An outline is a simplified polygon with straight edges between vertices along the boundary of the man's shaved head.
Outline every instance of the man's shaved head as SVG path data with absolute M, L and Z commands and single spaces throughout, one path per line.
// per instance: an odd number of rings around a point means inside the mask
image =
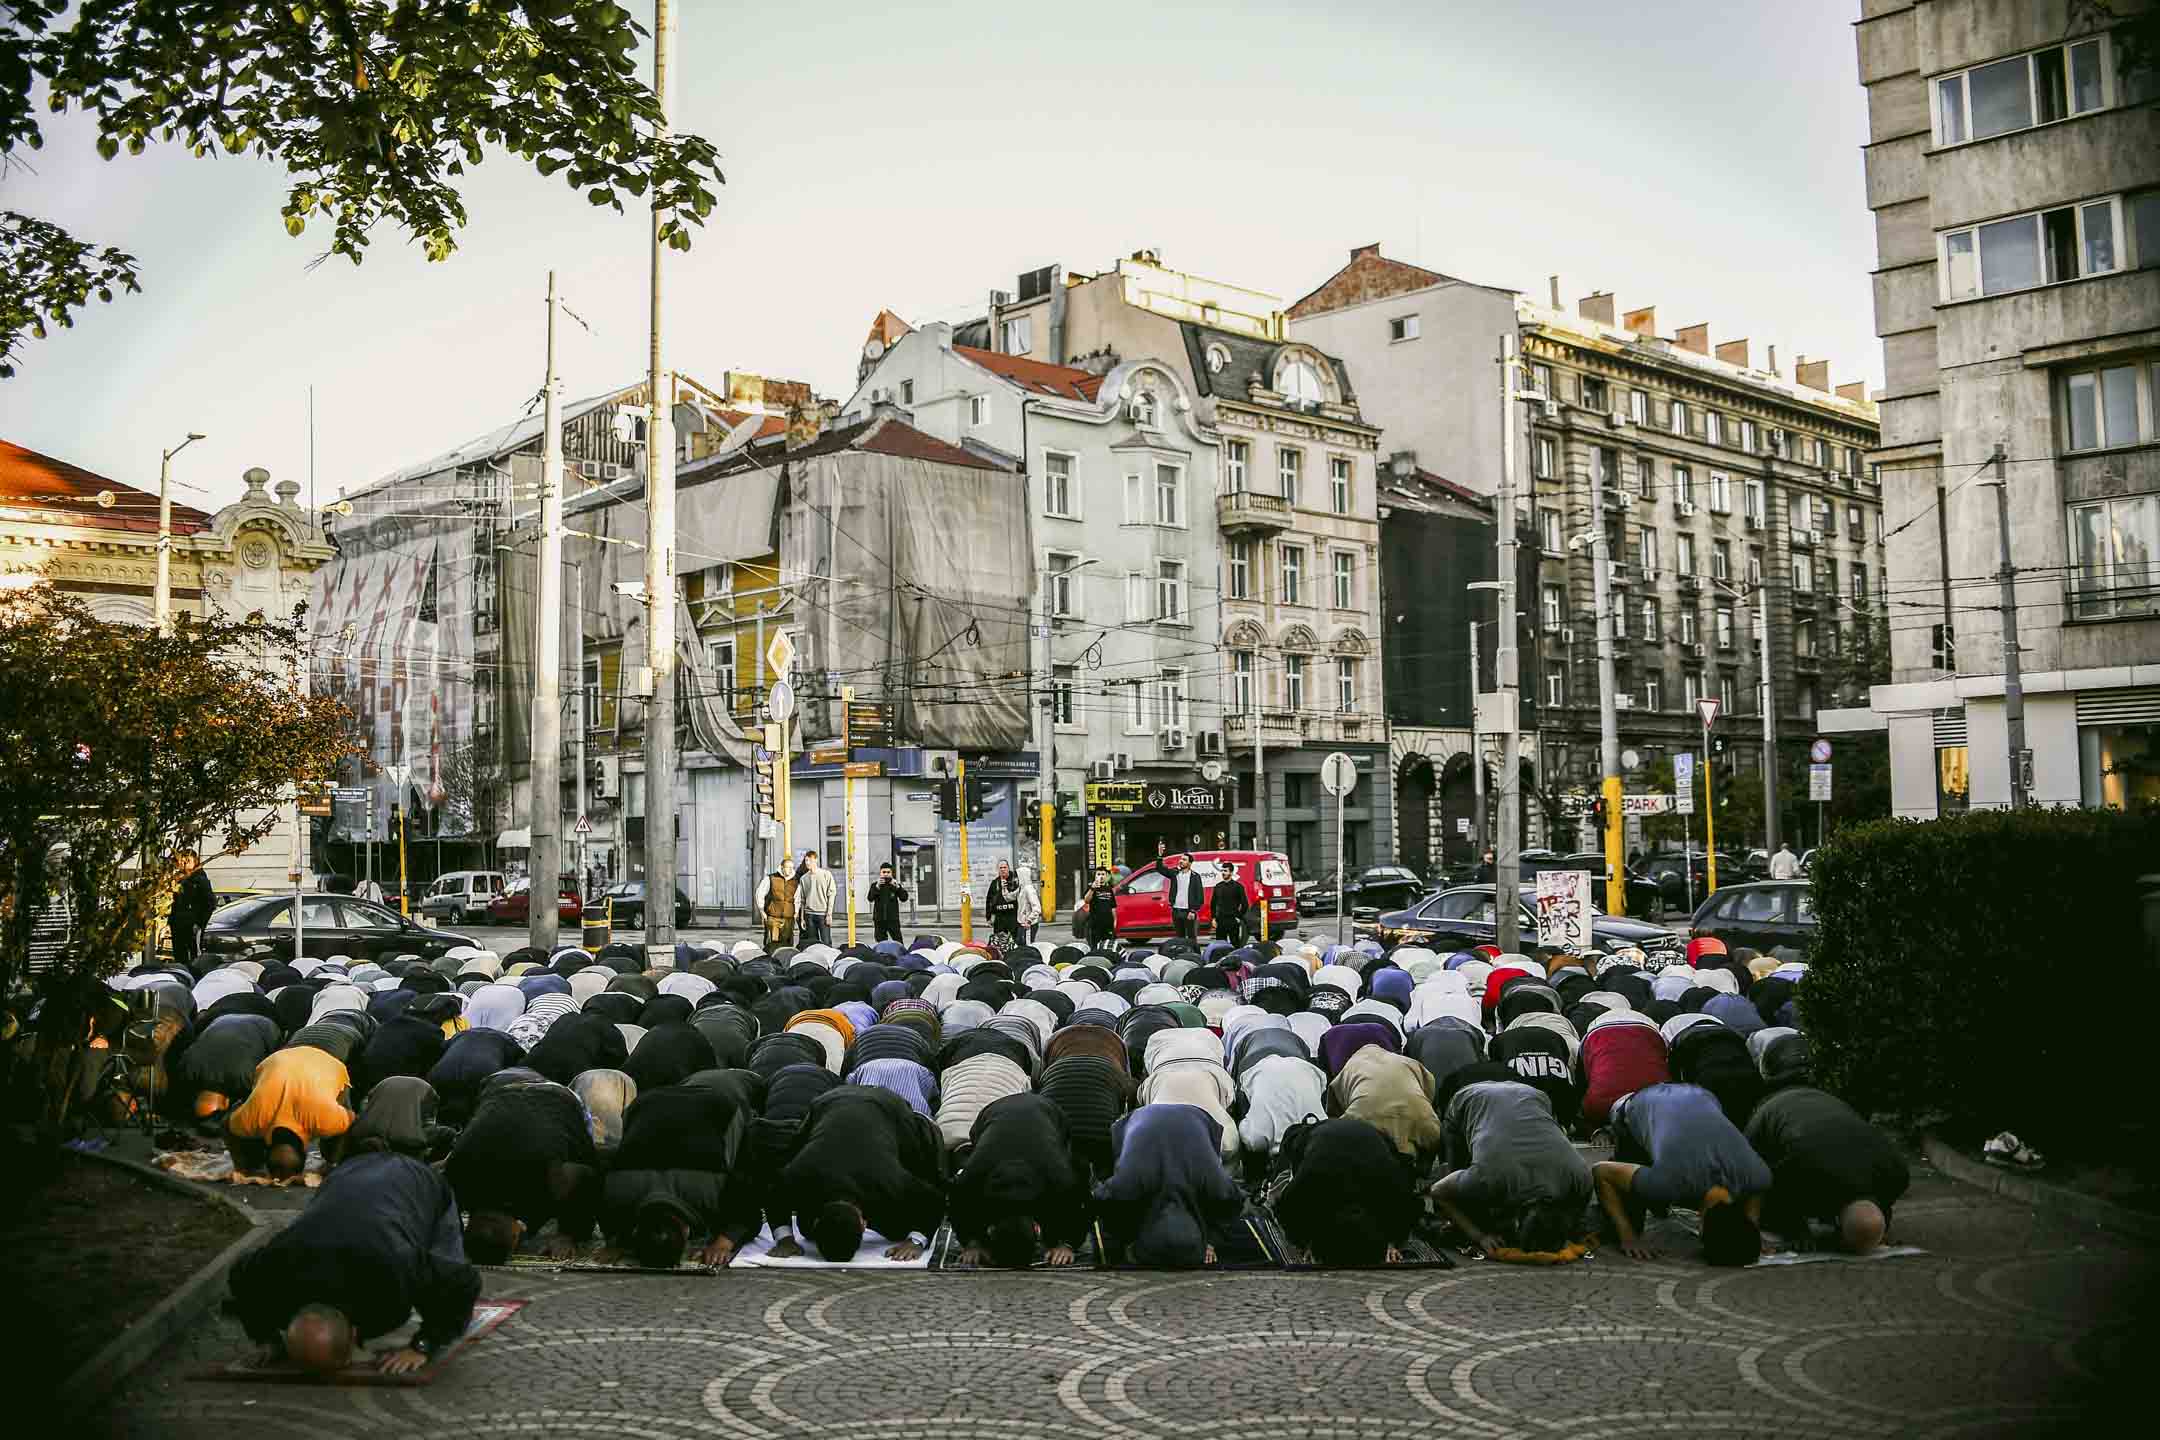
M 1840 1246 L 1849 1253 L 1864 1254 L 1881 1245 L 1887 1226 L 1887 1219 L 1878 1205 L 1871 1200 L 1861 1199 L 1850 1202 L 1840 1211 L 1839 1222 Z
M 301 1309 L 288 1324 L 284 1333 L 286 1355 L 293 1363 L 313 1373 L 326 1374 L 342 1370 L 350 1363 L 354 1341 L 351 1323 L 343 1313 L 329 1306 L 310 1305 Z

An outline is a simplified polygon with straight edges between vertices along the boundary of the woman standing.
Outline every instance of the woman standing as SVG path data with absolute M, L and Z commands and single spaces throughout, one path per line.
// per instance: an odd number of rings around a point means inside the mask
M 1031 867 L 1023 865 L 1019 871 L 1019 903 L 1017 921 L 1020 933 L 1029 944 L 1034 943 L 1043 918 L 1042 904 Z

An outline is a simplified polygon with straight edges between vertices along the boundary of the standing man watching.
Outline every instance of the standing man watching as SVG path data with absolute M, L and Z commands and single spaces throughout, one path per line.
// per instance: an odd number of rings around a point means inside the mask
M 993 932 L 1008 936 L 1015 946 L 1020 942 L 1019 919 L 1021 895 L 1020 883 L 1012 873 L 1009 862 L 1000 860 L 987 892 L 986 910 Z
M 1206 898 L 1206 888 L 1202 878 L 1186 857 L 1178 856 L 1164 861 L 1171 869 L 1171 884 L 1170 899 L 1174 932 L 1179 938 L 1197 942 L 1197 913 Z
M 1799 863 L 1788 842 L 1781 842 L 1779 849 L 1771 858 L 1769 866 L 1769 878 L 1773 880 L 1795 880 L 1799 874 Z
M 868 888 L 868 899 L 873 913 L 874 941 L 892 940 L 901 942 L 900 904 L 910 898 L 909 892 L 896 882 L 893 864 L 888 862 L 880 866 L 878 879 Z
M 814 851 L 806 850 L 795 888 L 800 920 L 798 935 L 803 944 L 830 943 L 830 919 L 835 897 L 836 886 L 832 874 L 819 863 Z
M 192 970 L 200 955 L 202 932 L 217 903 L 213 883 L 203 868 L 199 854 L 193 850 L 183 850 L 177 858 L 183 878 L 169 910 L 168 919 L 174 956 L 177 963 Z

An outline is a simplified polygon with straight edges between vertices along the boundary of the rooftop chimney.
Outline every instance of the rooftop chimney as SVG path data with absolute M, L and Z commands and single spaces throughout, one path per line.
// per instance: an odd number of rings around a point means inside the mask
M 1351 252 L 1351 260 L 1355 260 L 1367 256 L 1378 256 L 1380 249 L 1380 245 L 1378 242 L 1353 248 Z
M 1718 343 L 1715 349 L 1716 358 L 1723 362 L 1745 369 L 1750 366 L 1750 354 L 1749 341 L 1745 338 L 1737 340 Z
M 1798 384 L 1804 387 L 1826 392 L 1830 390 L 1828 360 L 1809 361 L 1803 357 L 1796 361 L 1795 378 Z
M 791 409 L 788 413 L 784 447 L 791 452 L 814 443 L 820 437 L 825 416 L 821 405 L 814 403 Z
M 1709 334 L 1707 324 L 1699 324 L 1677 329 L 1673 340 L 1682 348 L 1705 356 L 1710 353 Z
M 1560 277 L 1556 274 L 1549 277 L 1550 308 L 1554 310 L 1562 309 L 1560 285 Z
M 1776 346 L 1773 344 L 1768 347 L 1768 353 L 1767 370 L 1773 375 L 1779 375 Z
M 1657 334 L 1654 307 L 1647 307 L 1625 313 L 1623 317 L 1623 328 L 1631 333 L 1654 338 Z
M 1583 318 L 1590 319 L 1609 326 L 1615 324 L 1615 306 L 1612 292 L 1594 292 L 1578 301 L 1578 313 Z
M 1388 473 L 1396 478 L 1408 478 L 1416 469 L 1416 452 L 1412 450 L 1401 450 L 1390 453 L 1388 463 Z
M 1840 385 L 1836 389 L 1836 394 L 1841 398 L 1855 402 L 1865 402 L 1867 398 L 1866 389 L 1864 382 L 1852 382 Z

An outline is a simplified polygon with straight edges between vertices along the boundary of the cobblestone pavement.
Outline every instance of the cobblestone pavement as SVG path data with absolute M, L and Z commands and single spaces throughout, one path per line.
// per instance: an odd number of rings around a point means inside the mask
M 83 1433 L 228 1439 L 234 1435 L 487 1437 L 511 1432 L 725 1440 L 938 1436 L 1006 1440 L 1329 1437 L 1626 1435 L 1678 1430 L 1693 1440 L 1722 1436 L 2023 1434 L 2086 1428 L 2151 1338 L 2156 1261 L 2131 1245 L 1952 1184 L 1922 1167 L 1897 1219 L 1897 1240 L 1931 1251 L 1924 1257 L 1716 1273 L 1691 1260 L 1630 1261 L 1616 1254 L 1555 1271 L 1466 1262 L 1455 1271 L 1238 1275 L 1097 1273 L 863 1275 L 736 1271 L 712 1278 L 488 1274 L 487 1293 L 533 1302 L 426 1388 L 327 1389 L 205 1383 L 187 1378 L 245 1346 L 232 1322 L 212 1319 L 167 1347 Z

